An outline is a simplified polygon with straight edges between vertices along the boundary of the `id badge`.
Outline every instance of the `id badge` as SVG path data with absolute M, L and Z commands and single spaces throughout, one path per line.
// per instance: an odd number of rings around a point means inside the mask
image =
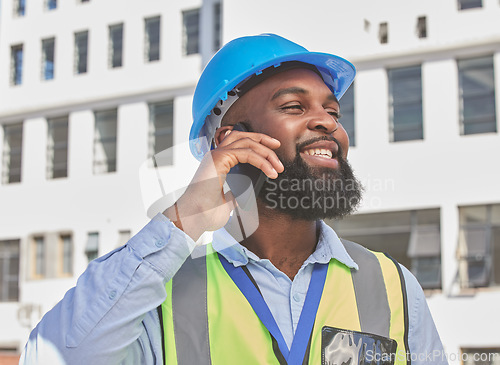
M 322 329 L 322 340 L 321 344 L 322 358 L 322 365 L 393 365 L 396 358 L 397 343 L 395 340 L 381 336 L 372 334 L 324 326 Z

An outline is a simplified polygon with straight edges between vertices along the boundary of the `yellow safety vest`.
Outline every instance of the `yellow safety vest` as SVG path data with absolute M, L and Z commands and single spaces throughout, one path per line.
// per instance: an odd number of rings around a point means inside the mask
M 216 365 L 237 364 L 287 364 L 284 359 L 275 354 L 277 345 L 244 296 L 225 270 L 211 244 L 197 248 L 170 282 L 166 283 L 167 299 L 161 306 L 160 319 L 163 326 L 164 362 L 168 365 L 212 364 Z M 408 318 L 404 278 L 398 264 L 387 255 L 370 251 L 357 244 L 343 240 L 346 250 L 359 266 L 359 270 L 351 269 L 333 258 L 330 262 L 323 291 L 304 364 L 329 364 L 325 351 L 336 357 L 336 345 L 344 341 L 344 357 L 347 347 L 351 352 L 353 360 L 359 363 L 359 356 L 364 357 L 364 363 L 397 364 L 406 364 L 409 358 L 407 337 L 408 333 Z M 361 350 L 356 335 L 371 334 L 396 341 L 397 349 L 390 359 L 377 357 L 373 351 L 371 360 L 366 348 Z M 337 335 L 333 343 L 325 344 L 332 327 Z M 339 364 L 345 362 L 340 358 Z

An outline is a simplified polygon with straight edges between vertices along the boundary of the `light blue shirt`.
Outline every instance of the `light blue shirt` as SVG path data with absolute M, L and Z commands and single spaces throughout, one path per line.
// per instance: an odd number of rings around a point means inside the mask
M 31 334 L 20 360 L 20 364 L 96 364 L 150 364 L 163 365 L 161 327 L 156 309 L 166 298 L 165 283 L 171 279 L 195 247 L 195 243 L 160 213 L 124 246 L 92 262 L 79 279 L 75 288 L 70 289 L 59 303 L 46 314 Z M 288 345 L 292 342 L 308 288 L 314 262 L 328 263 L 332 257 L 350 268 L 357 269 L 357 265 L 347 253 L 336 234 L 330 227 L 322 222 L 320 237 L 316 250 L 304 263 L 292 282 L 267 259 L 261 259 L 237 242 L 223 229 L 214 233 L 213 247 L 235 266 L 246 265 L 257 283 Z M 411 364 L 446 364 L 443 349 L 420 286 L 412 274 L 403 268 L 408 293 L 409 313 L 409 345 L 411 353 L 416 354 Z

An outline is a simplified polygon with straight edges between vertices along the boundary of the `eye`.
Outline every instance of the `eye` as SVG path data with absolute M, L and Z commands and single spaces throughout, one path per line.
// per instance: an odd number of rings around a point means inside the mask
M 340 121 L 338 120 L 340 119 L 342 115 L 339 112 L 335 111 L 328 111 L 328 115 L 329 113 L 336 121 Z
M 299 114 L 303 112 L 303 108 L 302 105 L 298 104 L 294 104 L 290 105 L 286 105 L 281 108 L 283 111 L 295 114 Z

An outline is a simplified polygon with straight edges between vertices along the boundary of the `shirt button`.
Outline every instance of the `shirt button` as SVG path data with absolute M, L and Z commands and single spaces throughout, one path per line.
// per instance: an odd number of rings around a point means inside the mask
M 301 295 L 297 293 L 296 292 L 293 296 L 293 298 L 295 302 L 299 302 L 301 299 Z
M 165 244 L 163 240 L 161 239 L 155 242 L 155 246 L 159 248 L 163 247 Z
M 116 297 L 117 292 L 116 290 L 112 290 L 109 294 L 109 299 L 112 300 Z

